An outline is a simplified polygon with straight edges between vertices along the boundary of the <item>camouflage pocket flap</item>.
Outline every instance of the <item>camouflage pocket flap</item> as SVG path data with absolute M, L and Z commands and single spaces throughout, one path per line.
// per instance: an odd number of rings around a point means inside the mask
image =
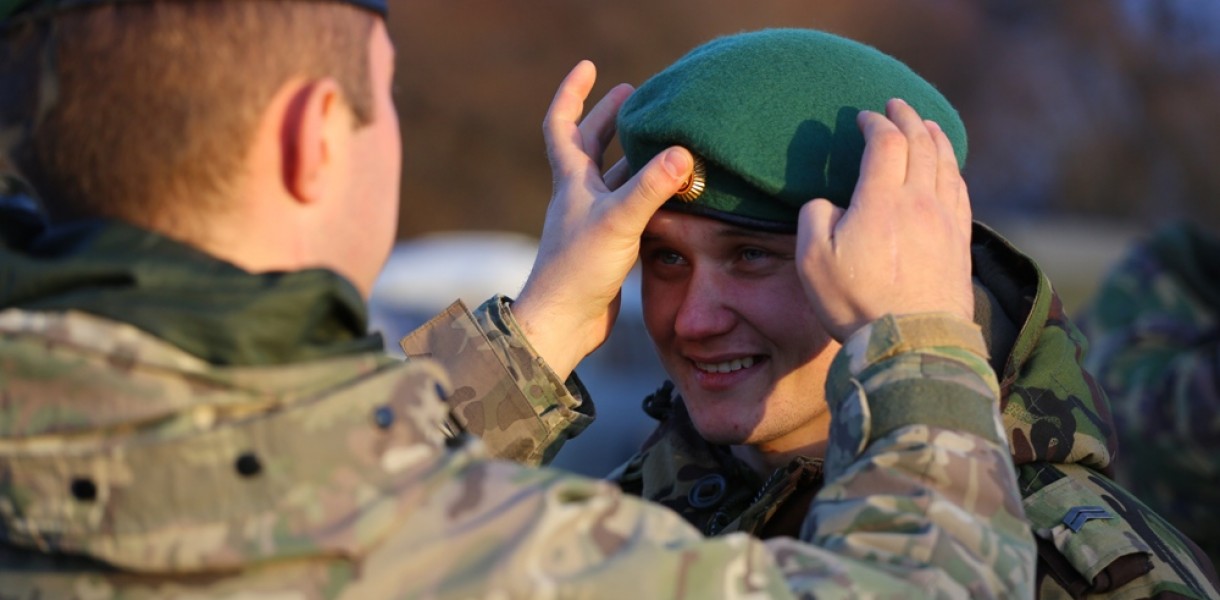
M 1061 576 L 1069 576 L 1057 567 L 1066 563 L 1083 578 L 1084 587 L 1094 592 L 1117 588 L 1151 569 L 1151 550 L 1126 520 L 1112 508 L 1099 488 L 1091 486 L 1085 473 L 1078 477 L 1069 472 L 1065 476 L 1024 499 L 1025 510 L 1039 544 L 1041 557 Z M 1045 556 L 1049 544 L 1057 551 L 1059 557 Z

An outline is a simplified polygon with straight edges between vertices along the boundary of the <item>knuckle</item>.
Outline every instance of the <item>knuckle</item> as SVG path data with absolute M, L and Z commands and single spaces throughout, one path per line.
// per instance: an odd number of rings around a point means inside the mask
M 901 131 L 893 128 L 886 128 L 875 133 L 871 142 L 881 150 L 887 152 L 901 152 L 906 150 L 908 145 L 908 139 Z

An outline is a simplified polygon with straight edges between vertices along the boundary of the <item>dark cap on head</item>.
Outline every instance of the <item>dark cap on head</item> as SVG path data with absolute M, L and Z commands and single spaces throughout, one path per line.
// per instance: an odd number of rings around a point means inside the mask
M 11 19 L 34 18 L 47 16 L 63 10 L 94 5 L 149 1 L 147 0 L 0 0 L 0 26 L 8 23 Z M 331 0 L 338 2 L 349 4 L 375 12 L 384 17 L 388 14 L 388 0 Z M 305 1 L 320 1 L 318 0 L 301 0 Z
M 865 141 L 855 119 L 862 109 L 884 112 L 885 101 L 895 97 L 907 101 L 924 118 L 938 122 L 952 143 L 960 166 L 964 165 L 967 148 L 966 130 L 956 110 L 933 86 L 901 62 L 869 46 L 825 32 L 805 29 L 770 29 L 721 37 L 697 48 L 641 85 L 620 109 L 617 130 L 628 162 L 635 171 L 667 146 L 683 145 L 696 156 L 705 172 L 704 190 L 669 200 L 665 208 L 703 214 L 754 228 L 794 232 L 799 207 L 809 200 L 821 197 L 846 207 L 857 181 Z

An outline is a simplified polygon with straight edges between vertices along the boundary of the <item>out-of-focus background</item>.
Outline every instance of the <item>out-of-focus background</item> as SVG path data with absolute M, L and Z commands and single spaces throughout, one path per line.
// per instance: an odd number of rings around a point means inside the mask
M 588 57 L 600 67 L 595 99 L 619 81 L 638 84 L 697 45 L 719 35 L 765 27 L 815 27 L 863 41 L 897 57 L 933 82 L 961 112 L 971 138 L 966 173 L 977 218 L 996 228 L 1039 261 L 1063 295 L 1069 314 L 1082 306 L 1104 270 L 1134 238 L 1171 219 L 1186 218 L 1220 229 L 1220 3 L 1213 0 L 844 0 L 744 2 L 740 0 L 570 0 L 426 2 L 394 1 L 390 27 L 398 49 L 398 101 L 405 146 L 403 206 L 399 226 L 401 242 L 374 296 L 374 321 L 391 342 L 460 296 L 472 307 L 493 293 L 516 294 L 528 273 L 551 189 L 540 123 L 557 83 L 578 60 Z M 578 369 L 597 401 L 600 420 L 561 455 L 558 465 L 601 476 L 622 461 L 652 428 L 639 401 L 664 380 L 639 319 L 638 284 L 632 279 L 624 293 L 624 313 L 610 341 Z

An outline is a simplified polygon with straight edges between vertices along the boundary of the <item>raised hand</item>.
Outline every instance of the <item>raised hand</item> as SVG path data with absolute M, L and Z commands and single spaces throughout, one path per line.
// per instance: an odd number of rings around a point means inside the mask
M 689 175 L 694 160 L 682 147 L 666 149 L 628 180 L 624 163 L 617 164 L 603 177 L 601 170 L 603 154 L 615 132 L 615 119 L 619 108 L 633 90 L 628 84 L 616 86 L 581 120 L 584 104 L 597 76 L 592 62 L 582 61 L 563 79 L 544 120 L 544 134 L 553 175 L 553 195 L 548 208 L 538 255 L 526 285 L 511 310 L 533 348 L 560 377 L 566 378 L 578 363 L 605 341 L 617 316 L 621 286 L 638 256 L 640 234 L 655 211 L 679 189 Z
M 930 121 L 922 121 L 914 109 L 899 99 L 888 101 L 885 115 L 864 110 L 857 119 L 866 141 L 859 179 L 848 209 L 842 209 L 821 198 L 808 203 L 801 210 L 797 237 L 800 273 L 808 295 L 827 331 L 840 342 L 864 325 L 884 315 L 944 311 L 970 320 L 973 316 L 970 249 L 971 211 L 966 185 L 961 176 L 951 144 L 939 126 Z

